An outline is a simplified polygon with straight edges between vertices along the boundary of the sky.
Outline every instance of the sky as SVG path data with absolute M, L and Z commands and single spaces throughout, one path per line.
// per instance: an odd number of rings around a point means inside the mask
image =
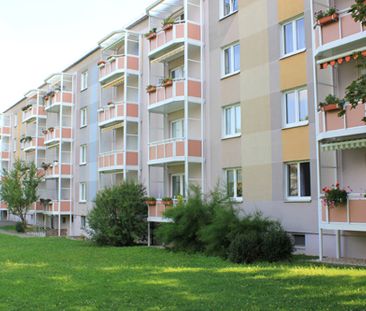
M 40 86 L 49 75 L 63 70 L 69 65 L 97 46 L 97 42 L 112 31 L 123 28 L 126 24 L 141 16 L 145 11 L 146 7 L 154 0 L 63 0 L 59 1 L 53 0 L 0 0 L 0 59 L 1 63 L 0 80 L 0 112 L 14 104 L 23 97 L 25 93 Z

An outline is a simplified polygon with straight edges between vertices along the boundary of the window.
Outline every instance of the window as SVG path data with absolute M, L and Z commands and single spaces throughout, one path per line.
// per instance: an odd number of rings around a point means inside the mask
M 85 90 L 86 88 L 87 90 L 88 84 L 88 71 L 85 71 L 81 73 L 81 91 Z
M 18 123 L 18 116 L 16 113 L 14 116 L 14 127 L 17 127 Z
M 175 174 L 171 176 L 172 188 L 172 197 L 175 198 L 180 195 L 183 196 L 185 195 L 185 179 L 184 174 Z
M 242 171 L 239 167 L 235 169 L 227 169 L 225 172 L 227 192 L 228 196 L 234 199 L 242 199 Z
M 223 49 L 223 76 L 225 76 L 237 73 L 240 71 L 240 43 L 236 43 L 232 45 Z
M 287 23 L 282 26 L 283 36 L 283 55 L 292 54 L 301 51 L 305 49 L 305 34 L 304 19 L 302 16 L 301 18 L 291 21 Z
M 286 126 L 298 126 L 303 125 L 308 123 L 308 98 L 306 89 L 299 89 L 301 90 L 296 90 L 288 92 L 284 94 L 285 125 Z
M 240 105 L 236 105 L 224 108 L 224 137 L 232 137 L 239 136 L 241 132 L 241 109 Z
M 87 126 L 87 107 L 80 109 L 80 128 Z
M 82 202 L 86 202 L 87 198 L 86 191 L 86 184 L 85 182 L 81 182 L 79 185 L 79 202 L 84 203 Z
M 295 247 L 304 248 L 306 245 L 305 239 L 305 235 L 303 234 L 293 234 L 294 243 Z
M 222 8 L 221 7 L 222 17 L 223 17 L 227 16 L 237 11 L 238 11 L 238 0 L 221 0 Z
M 184 78 L 184 66 L 180 66 L 170 70 L 170 76 L 173 80 L 182 79 Z
M 291 163 L 287 164 L 286 172 L 287 178 L 287 199 L 290 200 L 302 200 L 300 199 L 310 200 L 311 194 L 310 168 L 310 162 L 301 162 L 299 163 Z
M 81 216 L 81 229 L 85 229 L 86 227 L 86 216 Z
M 184 123 L 183 119 L 179 119 L 171 122 L 171 137 L 174 138 L 183 138 L 184 136 Z
M 87 144 L 86 146 L 85 144 L 80 146 L 80 165 L 85 165 L 87 162 Z

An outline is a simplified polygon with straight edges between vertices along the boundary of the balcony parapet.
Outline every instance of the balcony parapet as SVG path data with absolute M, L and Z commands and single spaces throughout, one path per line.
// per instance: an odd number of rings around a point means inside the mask
M 127 103 L 126 108 L 124 102 L 118 102 L 116 103 L 112 103 L 99 109 L 98 112 L 98 123 L 99 127 L 104 127 L 111 126 L 115 124 L 123 121 L 127 118 L 135 119 L 138 118 L 138 104 Z M 126 115 L 125 112 L 125 107 L 126 109 Z
M 72 140 L 72 128 L 62 127 L 62 132 L 60 128 L 50 128 L 47 130 L 45 130 L 45 134 L 44 132 L 45 138 L 44 143 L 46 146 L 56 144 L 60 142 L 62 140 L 66 142 L 71 142 Z
M 99 172 L 111 172 L 122 171 L 125 167 L 124 157 L 126 156 L 126 166 L 134 168 L 138 167 L 138 152 L 130 151 L 124 152 L 123 150 L 114 151 L 106 152 L 100 154 L 98 159 L 99 167 Z

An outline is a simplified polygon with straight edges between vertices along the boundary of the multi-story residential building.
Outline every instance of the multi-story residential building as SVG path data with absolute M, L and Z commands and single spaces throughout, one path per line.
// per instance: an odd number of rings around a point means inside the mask
M 36 163 L 44 179 L 39 191 L 41 200 L 30 211 L 29 221 L 53 229 L 55 234 L 79 235 L 84 233 L 87 214 L 98 190 L 126 180 L 139 181 L 145 185 L 150 196 L 158 198 L 156 205 L 148 207 L 148 223 L 151 237 L 157 223 L 168 221 L 162 214 L 170 205 L 164 205 L 163 197 L 187 197 L 190 185 L 199 185 L 206 194 L 221 183 L 243 214 L 259 210 L 265 215 L 279 220 L 294 237 L 297 249 L 304 253 L 339 256 L 342 230 L 343 256 L 366 256 L 358 247 L 365 237 L 360 233 L 364 228 L 363 195 L 353 194 L 344 209 L 331 209 L 323 205 L 321 188 L 338 181 L 363 194 L 361 177 L 364 157 L 364 124 L 360 121 L 365 114 L 363 106 L 347 112 L 343 119 L 338 118 L 335 111 L 318 111 L 318 104 L 329 92 L 343 97 L 345 87 L 359 74 L 355 64 L 348 56 L 363 49 L 365 37 L 362 27 L 353 21 L 347 11 L 352 1 L 260 0 L 158 0 L 148 7 L 144 16 L 118 31 L 113 32 L 101 40 L 96 48 L 60 73 L 52 75 L 37 89 L 26 94 L 25 98 L 4 112 L 1 122 L 2 167 L 8 167 L 17 157 Z M 314 28 L 313 12 L 335 5 L 340 17 L 332 23 Z M 8 217 L 3 203 L 0 209 L 1 217 Z

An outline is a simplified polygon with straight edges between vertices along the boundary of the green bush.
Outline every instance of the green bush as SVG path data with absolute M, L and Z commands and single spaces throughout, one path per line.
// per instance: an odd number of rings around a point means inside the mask
M 142 185 L 128 182 L 118 185 L 98 192 L 95 201 L 95 206 L 88 215 L 88 223 L 90 228 L 89 232 L 93 241 L 100 245 L 127 246 L 133 245 L 146 238 L 147 226 L 146 220 L 147 216 L 147 208 L 145 202 L 145 189 Z
M 283 260 L 287 260 L 291 259 L 292 253 L 294 250 L 292 239 L 290 237 L 283 229 L 279 224 L 277 224 L 269 230 L 263 234 L 262 249 L 262 253 L 263 259 L 272 262 Z
M 25 226 L 23 222 L 17 222 L 15 226 L 15 228 L 16 232 L 23 233 L 27 230 L 26 229 Z
M 259 232 L 255 231 L 251 231 L 244 233 L 238 233 L 230 244 L 228 248 L 228 259 L 235 263 L 251 263 L 257 260 L 261 260 L 261 237 Z

